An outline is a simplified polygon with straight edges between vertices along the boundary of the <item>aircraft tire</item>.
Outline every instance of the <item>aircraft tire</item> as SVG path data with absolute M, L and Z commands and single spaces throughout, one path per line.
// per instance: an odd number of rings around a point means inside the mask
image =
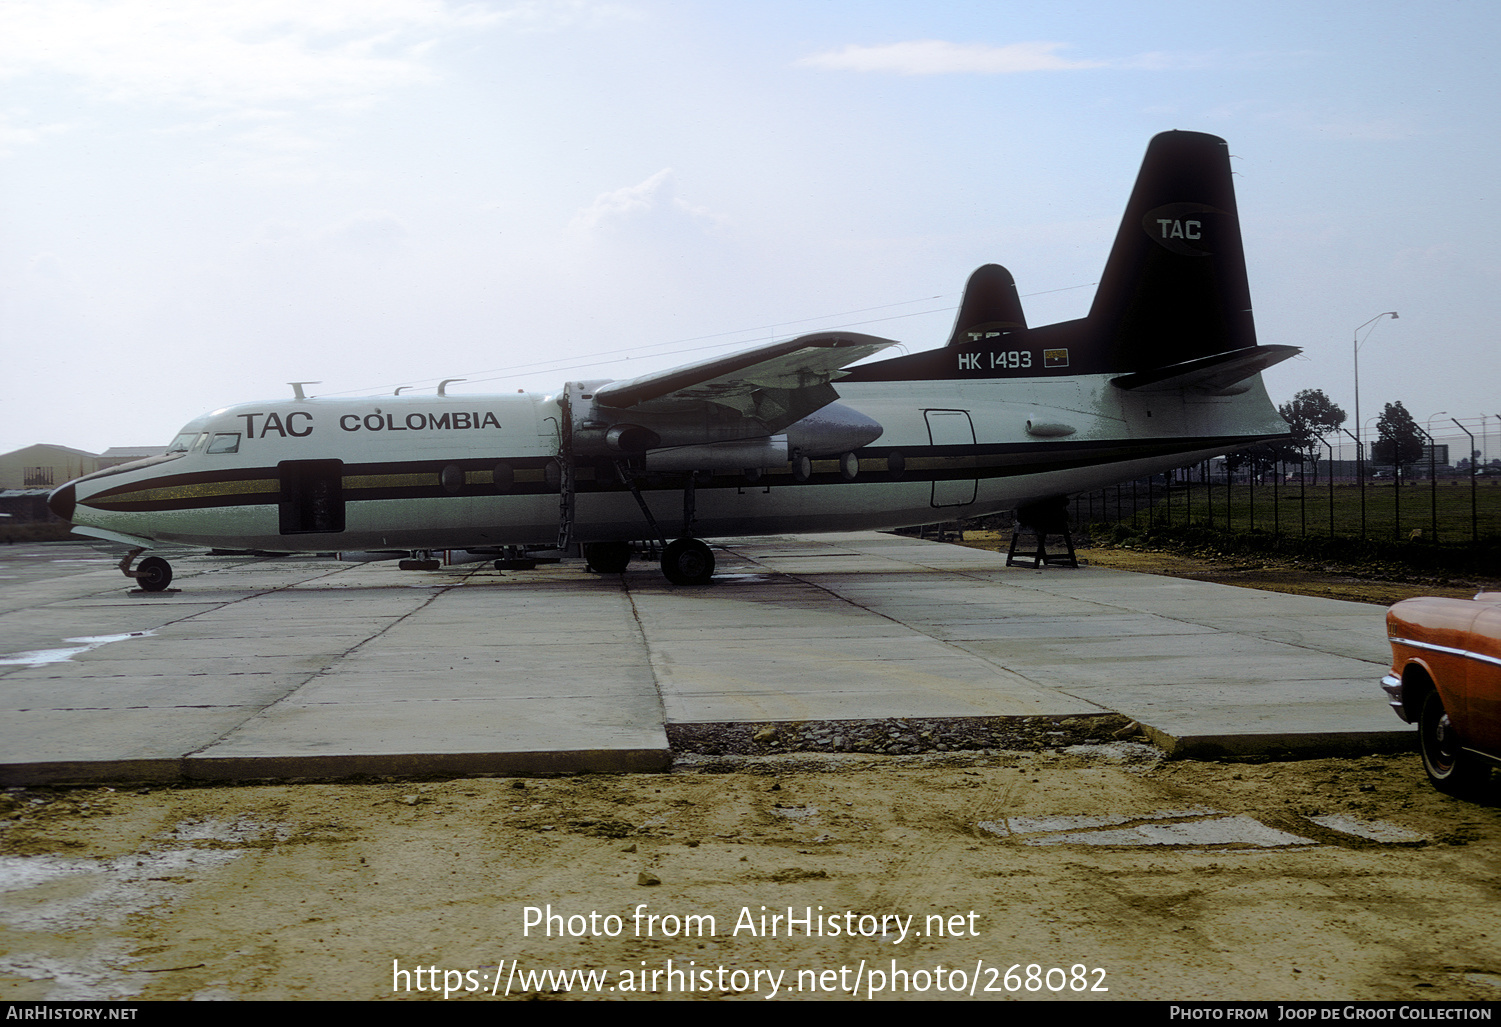
M 583 550 L 589 568 L 597 573 L 608 574 L 622 573 L 627 569 L 632 555 L 631 545 L 626 542 L 611 541 L 585 544 Z
M 702 585 L 710 582 L 715 568 L 715 562 L 712 552 L 705 543 L 698 539 L 682 538 L 669 543 L 663 553 L 661 566 L 664 574 L 671 583 L 677 585 Z
M 149 592 L 159 592 L 164 590 L 170 585 L 173 576 L 170 564 L 165 560 L 158 557 L 151 557 L 141 561 L 137 569 L 136 582 L 142 590 Z

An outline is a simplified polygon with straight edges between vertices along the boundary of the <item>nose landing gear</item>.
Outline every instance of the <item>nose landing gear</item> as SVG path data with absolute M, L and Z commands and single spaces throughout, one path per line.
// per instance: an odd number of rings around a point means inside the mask
M 169 563 L 160 557 L 150 557 L 141 561 L 138 568 L 132 569 L 131 564 L 145 549 L 137 548 L 130 551 L 120 562 L 119 567 L 125 576 L 134 580 L 144 592 L 160 592 L 166 590 L 172 581 L 173 573 Z

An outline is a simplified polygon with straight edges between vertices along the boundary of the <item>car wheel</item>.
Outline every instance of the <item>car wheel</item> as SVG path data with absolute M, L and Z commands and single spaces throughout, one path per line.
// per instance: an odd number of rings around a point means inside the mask
M 699 539 L 683 538 L 669 543 L 662 555 L 662 571 L 669 581 L 676 585 L 706 585 L 712 577 L 715 566 L 714 556 L 707 545 Z
M 1424 769 L 1434 786 L 1450 794 L 1462 794 L 1474 789 L 1485 775 L 1485 768 L 1480 766 L 1464 752 L 1439 693 L 1435 690 L 1427 692 L 1422 704 L 1419 719 L 1419 740 Z
M 151 557 L 141 561 L 137 569 L 136 582 L 142 590 L 149 592 L 157 592 L 165 590 L 169 585 L 172 579 L 172 571 L 168 562 L 158 557 Z

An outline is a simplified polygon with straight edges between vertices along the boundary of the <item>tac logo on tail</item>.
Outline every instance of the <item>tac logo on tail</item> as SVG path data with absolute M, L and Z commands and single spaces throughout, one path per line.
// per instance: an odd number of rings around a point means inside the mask
M 1182 256 L 1209 256 L 1213 251 L 1208 242 L 1214 238 L 1216 217 L 1228 213 L 1203 203 L 1179 202 L 1156 207 L 1143 215 L 1141 224 L 1148 237 L 1171 252 Z

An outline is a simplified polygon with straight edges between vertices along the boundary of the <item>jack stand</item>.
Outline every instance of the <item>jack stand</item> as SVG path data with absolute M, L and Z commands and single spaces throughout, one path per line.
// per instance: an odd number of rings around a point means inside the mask
M 1077 568 L 1078 564 L 1069 528 L 1066 524 L 1062 526 L 1061 531 L 1050 532 L 1041 528 L 1024 527 L 1018 524 L 1014 529 L 1006 561 L 1006 566 L 1023 566 L 1026 559 L 1031 559 L 1033 569 L 1046 565 L 1053 565 Z M 1047 549 L 1047 539 L 1051 536 L 1063 538 L 1067 554 L 1050 554 Z M 1036 546 L 1035 551 L 1018 551 L 1020 540 L 1024 532 L 1033 536 Z

